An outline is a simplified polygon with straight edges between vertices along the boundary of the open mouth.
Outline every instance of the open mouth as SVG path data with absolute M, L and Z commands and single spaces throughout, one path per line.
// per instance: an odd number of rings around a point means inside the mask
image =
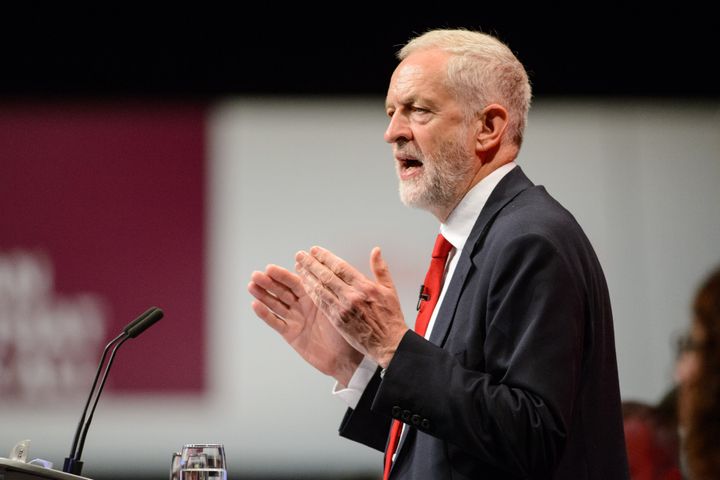
M 398 173 L 401 179 L 404 180 L 409 178 L 419 173 L 423 167 L 423 162 L 419 160 L 412 158 L 408 158 L 396 157 L 398 164 Z

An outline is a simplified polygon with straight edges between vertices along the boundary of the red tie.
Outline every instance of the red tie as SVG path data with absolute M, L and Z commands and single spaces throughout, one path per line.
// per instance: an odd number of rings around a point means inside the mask
M 419 309 L 414 329 L 420 336 L 425 336 L 432 314 L 440 296 L 443 276 L 448 255 L 452 246 L 442 235 L 438 233 L 432 255 L 431 262 L 420 293 Z M 392 463 L 392 458 L 397 448 L 402 430 L 402 422 L 393 419 L 390 431 L 388 444 L 385 456 L 383 480 L 388 480 Z

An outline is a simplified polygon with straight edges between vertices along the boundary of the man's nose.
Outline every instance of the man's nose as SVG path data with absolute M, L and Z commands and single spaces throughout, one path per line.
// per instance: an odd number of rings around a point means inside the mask
M 412 137 L 412 131 L 406 117 L 396 112 L 390 117 L 390 121 L 384 135 L 384 140 L 388 143 L 408 142 Z

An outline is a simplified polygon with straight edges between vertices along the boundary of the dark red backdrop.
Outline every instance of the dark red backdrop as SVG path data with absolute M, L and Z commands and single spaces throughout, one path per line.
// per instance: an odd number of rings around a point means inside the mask
M 71 102 L 48 105 L 0 105 L 0 253 L 19 249 L 47 252 L 55 269 L 55 291 L 59 295 L 89 292 L 105 298 L 108 304 L 107 340 L 152 304 L 164 308 L 165 318 L 137 340 L 126 343 L 118 355 L 107 388 L 116 392 L 202 392 L 205 382 L 205 319 L 204 300 L 205 278 L 205 108 L 201 105 L 156 105 L 116 103 L 79 105 Z

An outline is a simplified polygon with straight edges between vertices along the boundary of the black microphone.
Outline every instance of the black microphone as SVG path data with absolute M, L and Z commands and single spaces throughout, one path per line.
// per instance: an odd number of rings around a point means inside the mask
M 130 338 L 135 338 L 163 317 L 164 313 L 162 310 L 156 307 L 152 307 L 135 320 L 125 327 L 123 331 Z
M 425 285 L 423 283 L 420 287 L 419 295 L 416 307 L 416 310 L 419 311 L 421 307 L 421 302 L 424 301 L 429 301 L 430 299 L 430 295 L 425 293 L 424 294 L 425 289 Z
M 126 341 L 131 338 L 135 338 L 163 317 L 163 311 L 156 307 L 151 307 L 125 327 L 121 333 L 107 344 L 104 350 L 87 400 L 76 431 L 69 456 L 65 458 L 63 472 L 80 475 L 82 470 L 83 462 L 80 460 L 88 431 L 93 416 L 101 393 L 104 387 L 111 366 L 118 348 Z M 109 350 L 114 345 L 113 349 L 102 377 L 99 388 L 95 392 L 101 371 Z M 88 408 L 93 397 L 95 393 L 95 398 L 91 412 L 87 417 Z

